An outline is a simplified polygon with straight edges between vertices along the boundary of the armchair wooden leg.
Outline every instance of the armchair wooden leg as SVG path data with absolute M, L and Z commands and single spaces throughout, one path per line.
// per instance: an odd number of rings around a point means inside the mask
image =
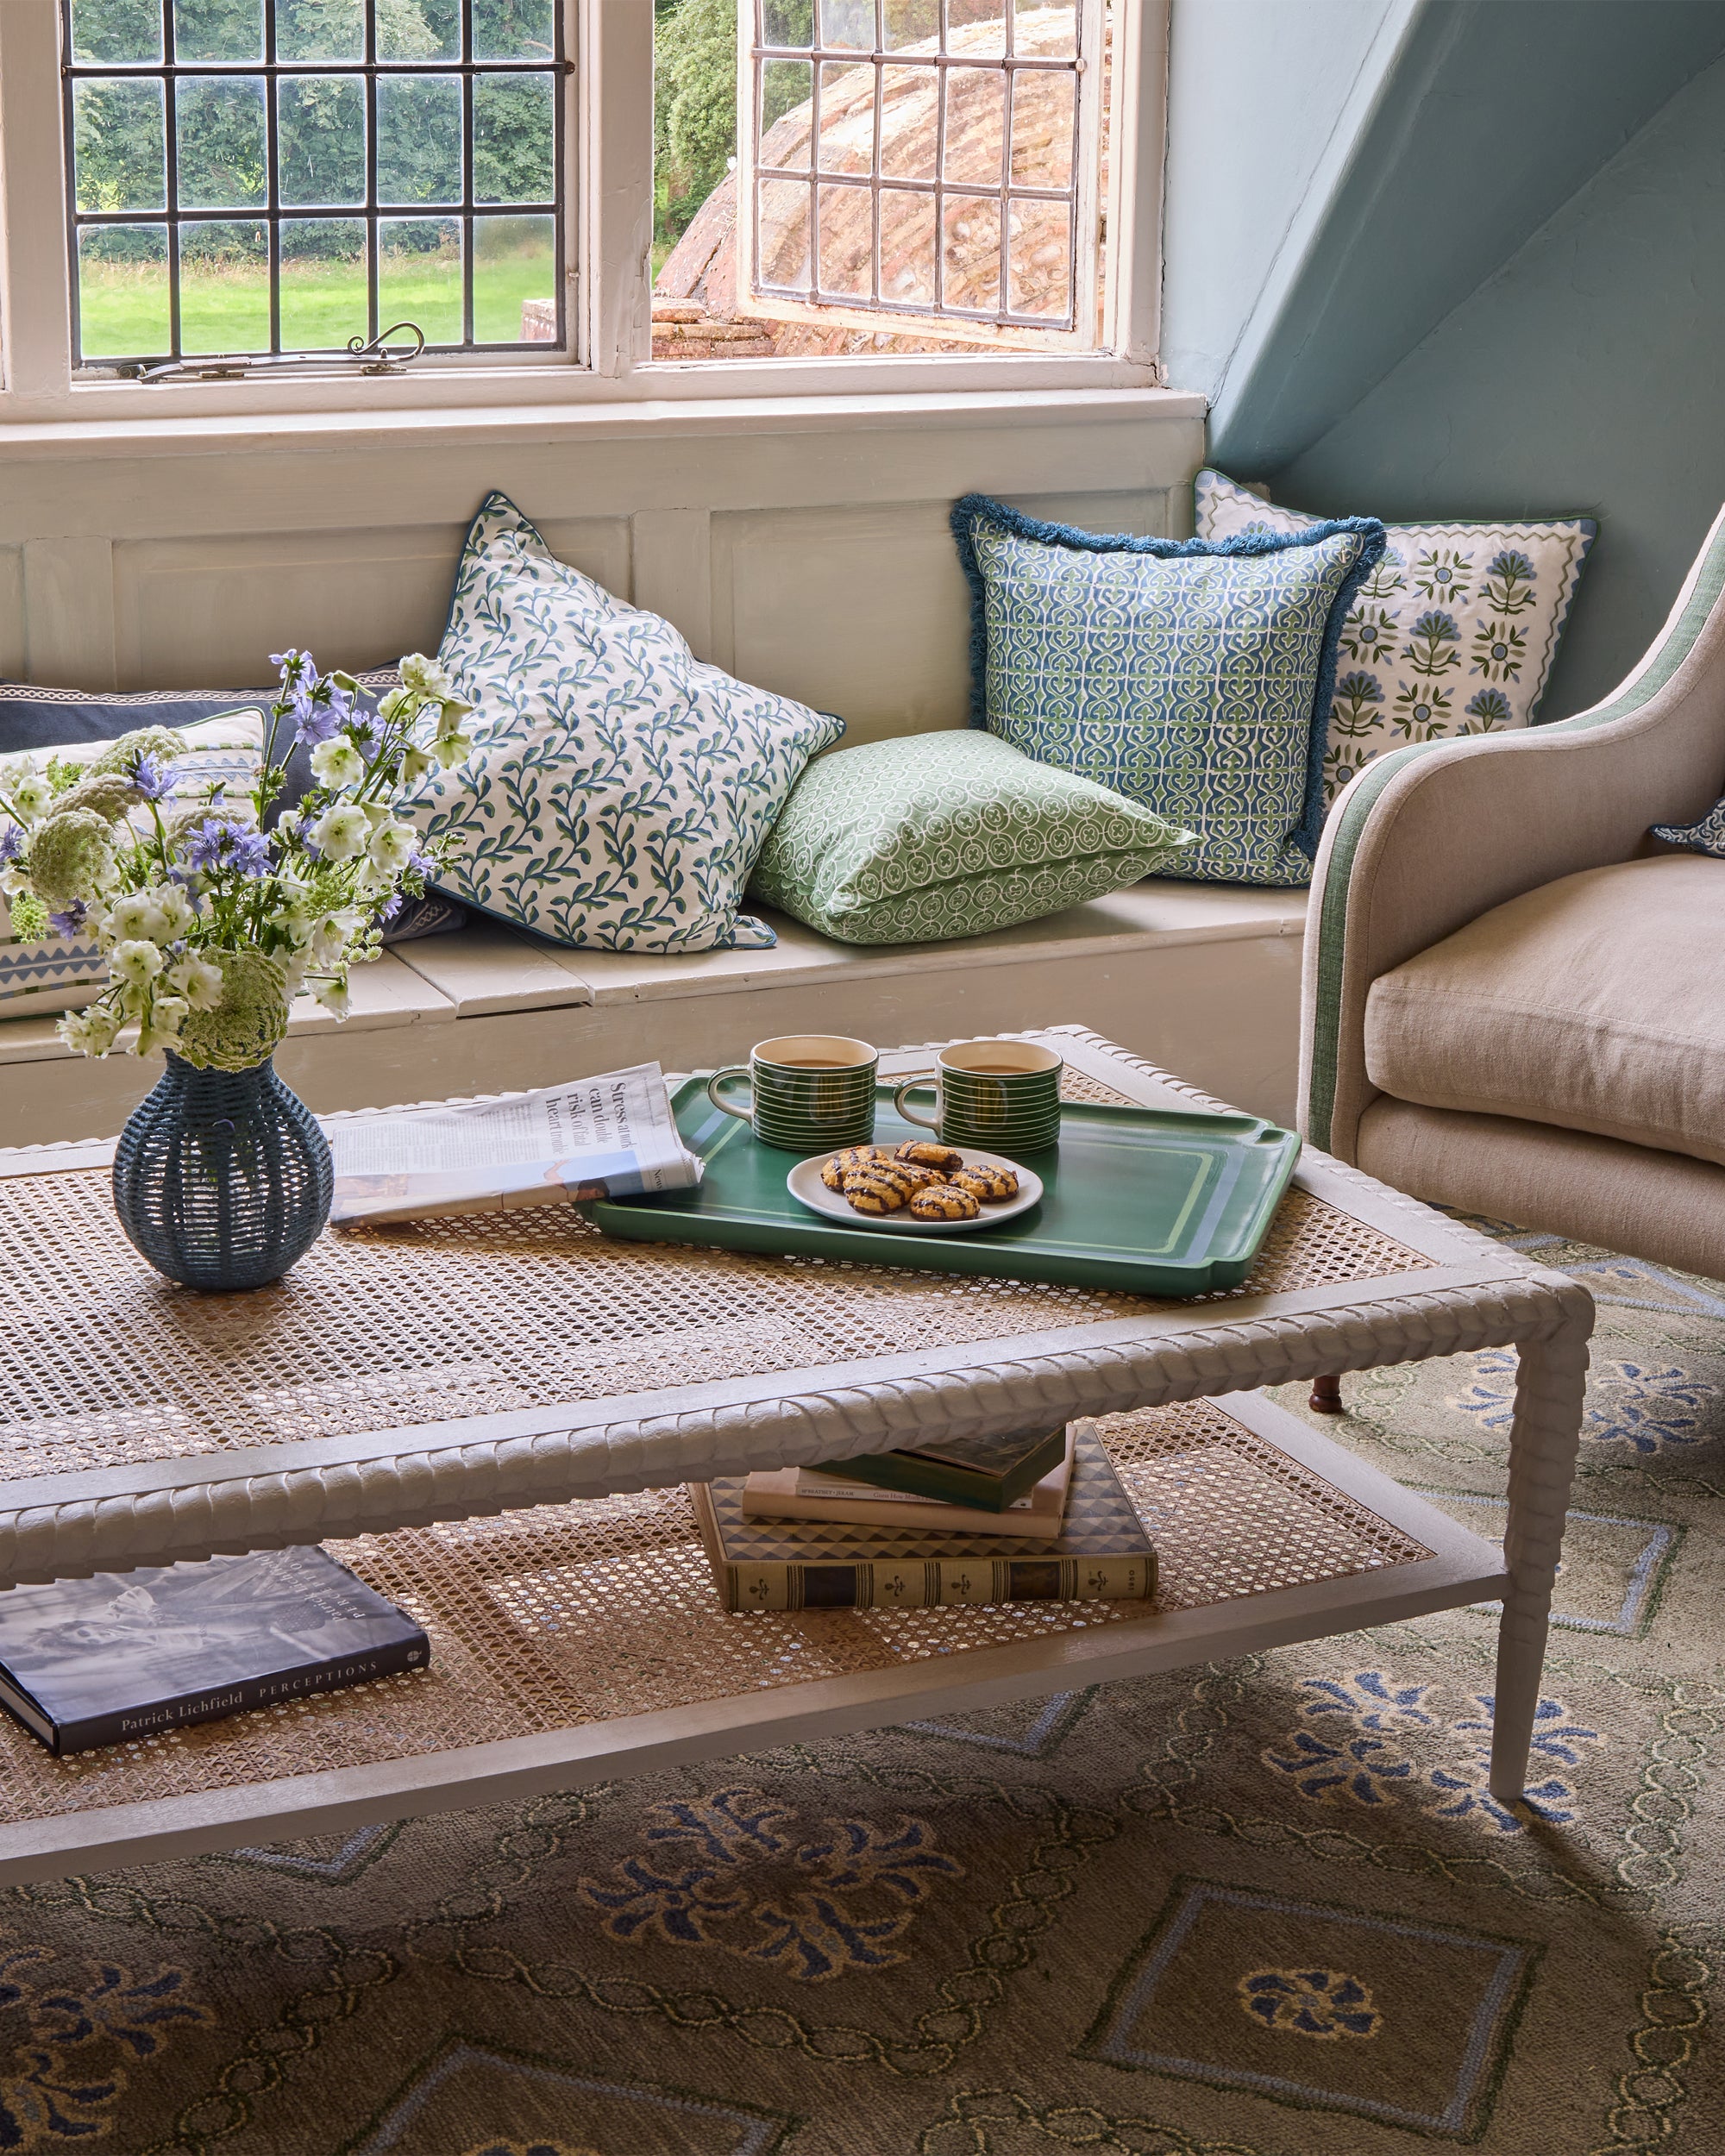
M 1311 1409 L 1320 1413 L 1339 1414 L 1346 1412 L 1340 1393 L 1339 1375 L 1322 1375 L 1314 1379 L 1308 1403 Z

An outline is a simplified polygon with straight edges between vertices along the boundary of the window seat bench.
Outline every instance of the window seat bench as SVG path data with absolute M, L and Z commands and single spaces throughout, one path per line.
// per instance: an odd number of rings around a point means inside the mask
M 352 1012 L 341 1026 L 310 998 L 297 1004 L 276 1063 L 283 1077 L 318 1112 L 524 1087 L 649 1059 L 683 1070 L 742 1060 L 756 1040 L 796 1031 L 841 1032 L 889 1045 L 1083 1021 L 1220 1098 L 1290 1124 L 1295 1096 L 1300 970 L 1307 893 L 1151 881 L 1055 916 L 988 935 L 935 944 L 862 947 L 839 944 L 794 921 L 771 915 L 777 948 L 666 957 L 569 950 L 490 922 L 398 946 L 352 975 Z M 51 1016 L 0 1021 L 0 1144 L 13 1145 L 112 1136 L 160 1073 L 158 1059 L 75 1057 L 57 1040 Z

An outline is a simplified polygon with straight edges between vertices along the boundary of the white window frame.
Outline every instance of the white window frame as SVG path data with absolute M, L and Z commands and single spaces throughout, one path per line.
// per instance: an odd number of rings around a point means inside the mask
M 1155 387 L 1169 0 L 1121 0 L 1115 36 L 1105 266 L 1104 348 L 1092 352 L 994 352 L 740 360 L 655 360 L 651 352 L 653 9 L 649 0 L 561 0 L 574 72 L 565 78 L 568 345 L 531 354 L 443 354 L 392 376 L 360 377 L 350 372 L 150 385 L 73 373 L 70 343 L 59 0 L 0 1 L 0 422 L 189 422 L 298 413 L 357 421 L 423 412 L 696 404 L 709 409 L 745 401 Z

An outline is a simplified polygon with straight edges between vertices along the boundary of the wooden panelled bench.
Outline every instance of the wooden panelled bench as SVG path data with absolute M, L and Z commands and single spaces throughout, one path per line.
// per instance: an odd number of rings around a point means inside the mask
M 1059 915 L 987 936 L 932 945 L 862 948 L 838 944 L 778 916 L 776 949 L 661 957 L 566 950 L 490 923 L 402 946 L 354 973 L 351 1016 L 341 1026 L 310 999 L 298 1006 L 277 1068 L 317 1111 L 530 1087 L 648 1059 L 684 1070 L 741 1059 L 756 1040 L 791 1031 L 840 1031 L 888 1045 L 1082 1021 L 1220 1098 L 1289 1123 L 1294 1113 L 1304 893 L 1150 881 Z M 52 1017 L 0 1023 L 0 1144 L 17 1144 L 113 1135 L 160 1072 L 157 1059 L 73 1057 L 58 1042 Z

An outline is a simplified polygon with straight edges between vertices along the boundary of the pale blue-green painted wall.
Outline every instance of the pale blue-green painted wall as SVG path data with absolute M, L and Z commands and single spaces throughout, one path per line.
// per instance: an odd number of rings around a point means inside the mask
M 1544 710 L 1556 717 L 1603 693 L 1652 636 L 1725 489 L 1725 435 L 1712 404 L 1725 319 L 1725 0 L 1172 0 L 1164 310 L 1164 378 L 1210 396 L 1213 460 L 1303 508 L 1403 517 L 1591 511 L 1603 532 Z
M 1336 424 L 1276 476 L 1277 496 L 1305 507 L 1406 516 L 1521 514 L 1584 509 L 1598 517 L 1601 530 L 1546 698 L 1544 716 L 1562 717 L 1604 696 L 1651 641 L 1725 495 L 1725 60 L 1684 87 L 1627 147 Z

